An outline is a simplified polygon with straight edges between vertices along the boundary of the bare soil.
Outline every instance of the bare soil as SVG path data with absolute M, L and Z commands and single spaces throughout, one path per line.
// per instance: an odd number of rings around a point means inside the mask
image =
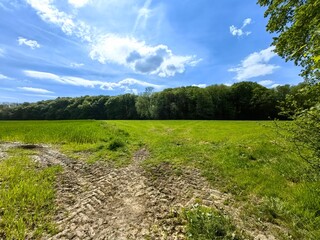
M 231 217 L 239 229 L 253 239 L 277 239 L 269 232 L 270 224 L 259 223 L 259 229 L 255 219 L 249 216 L 244 222 L 241 218 L 241 210 L 232 207 L 233 200 L 231 195 L 223 193 L 212 188 L 196 169 L 186 169 L 177 175 L 171 165 L 164 163 L 146 171 L 139 165 L 149 156 L 149 152 L 143 148 L 136 152 L 130 165 L 120 168 L 114 168 L 100 162 L 90 164 L 77 160 L 72 160 L 50 146 L 42 145 L 25 145 L 18 143 L 1 143 L 0 148 L 0 160 L 7 156 L 7 149 L 13 147 L 19 147 L 36 150 L 36 154 L 33 156 L 34 160 L 45 166 L 56 165 L 61 165 L 64 170 L 58 177 L 56 186 L 57 192 L 56 202 L 57 210 L 54 220 L 59 232 L 53 236 L 45 236 L 44 239 L 108 239 L 112 240 L 133 239 L 186 239 L 185 232 L 185 223 L 179 214 L 182 208 L 189 207 L 199 202 L 204 205 L 218 209 Z

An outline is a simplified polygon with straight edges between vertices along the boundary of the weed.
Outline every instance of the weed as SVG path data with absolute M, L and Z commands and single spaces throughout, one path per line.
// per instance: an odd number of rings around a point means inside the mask
M 235 227 L 228 218 L 223 215 L 216 210 L 206 207 L 195 204 L 192 208 L 183 210 L 183 215 L 186 219 L 187 223 L 187 235 L 188 239 L 206 240 L 210 239 L 214 240 L 215 239 L 227 240 L 232 239 L 243 239 L 237 231 Z

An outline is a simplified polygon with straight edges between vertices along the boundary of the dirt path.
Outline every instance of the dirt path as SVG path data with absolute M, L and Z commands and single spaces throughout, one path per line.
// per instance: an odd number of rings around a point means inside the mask
M 218 201 L 222 201 L 226 198 L 220 192 L 203 189 L 203 184 L 199 182 L 200 176 L 189 180 L 185 176 L 177 177 L 170 173 L 169 166 L 164 165 L 154 170 L 154 180 L 149 179 L 148 174 L 139 166 L 139 162 L 144 160 L 149 154 L 144 148 L 135 154 L 133 163 L 126 167 L 118 169 L 110 168 L 101 164 L 88 165 L 83 163 L 67 159 L 62 155 L 52 150 L 48 151 L 42 151 L 42 157 L 60 159 L 65 166 L 65 170 L 59 181 L 57 203 L 60 209 L 57 219 L 58 226 L 62 231 L 51 239 L 120 239 L 185 239 L 183 226 L 175 213 L 183 206 L 191 205 L 198 198 L 203 198 L 204 190 L 207 199 Z
M 63 173 L 58 177 L 56 202 L 58 209 L 55 219 L 59 230 L 57 234 L 48 239 L 108 239 L 112 240 L 133 239 L 185 239 L 185 232 L 183 224 L 177 213 L 184 207 L 192 206 L 199 199 L 203 200 L 201 204 L 220 209 L 232 214 L 235 219 L 238 215 L 237 211 L 225 205 L 225 201 L 232 201 L 231 197 L 211 188 L 196 170 L 186 170 L 179 176 L 173 173 L 172 169 L 167 163 L 151 169 L 151 172 L 145 172 L 140 166 L 140 162 L 149 156 L 147 149 L 142 149 L 135 154 L 132 164 L 122 168 L 111 168 L 101 163 L 89 164 L 80 161 L 72 160 L 48 146 L 40 145 L 35 145 L 34 148 L 38 153 L 34 156 L 34 160 L 46 166 L 54 164 L 62 165 L 64 169 Z M 255 239 L 275 239 L 272 235 L 268 235 L 261 231 L 248 229 L 244 231 Z M 11 147 L 27 147 L 17 143 L 4 145 L 0 143 L 0 153 Z M 239 221 L 240 228 L 245 228 L 246 224 Z

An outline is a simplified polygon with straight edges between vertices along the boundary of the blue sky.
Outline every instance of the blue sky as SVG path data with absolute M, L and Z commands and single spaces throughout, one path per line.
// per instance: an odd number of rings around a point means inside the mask
M 271 46 L 272 36 L 264 30 L 268 20 L 263 17 L 264 9 L 258 6 L 255 1 L 228 0 L 224 1 L 198 0 L 68 0 L 0 0 L 0 102 L 18 102 L 46 100 L 58 97 L 92 95 L 116 95 L 126 93 L 142 93 L 146 87 L 154 87 L 156 92 L 166 88 L 195 85 L 201 87 L 217 84 L 229 85 L 241 81 L 255 81 L 267 87 L 288 84 L 297 84 L 303 80 L 298 76 L 300 69 L 291 63 L 287 63 L 273 52 Z

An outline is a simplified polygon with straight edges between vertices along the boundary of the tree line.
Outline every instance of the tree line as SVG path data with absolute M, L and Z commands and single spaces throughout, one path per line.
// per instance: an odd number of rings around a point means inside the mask
M 292 95 L 302 88 L 303 84 L 296 86 L 285 85 L 270 89 L 253 82 L 239 82 L 231 86 L 221 85 L 214 85 L 202 88 L 192 86 L 166 89 L 160 92 L 153 92 L 153 88 L 146 88 L 145 92 L 139 95 L 129 94 L 114 96 L 86 96 L 73 98 L 67 97 L 60 97 L 54 100 L 47 100 L 34 103 L 26 103 L 15 105 L 10 105 L 4 104 L 0 105 L 0 119 L 5 120 L 53 120 L 76 119 L 161 119 L 190 119 L 213 120 L 264 120 L 277 118 L 281 118 L 279 104 L 284 101 L 289 94 Z

